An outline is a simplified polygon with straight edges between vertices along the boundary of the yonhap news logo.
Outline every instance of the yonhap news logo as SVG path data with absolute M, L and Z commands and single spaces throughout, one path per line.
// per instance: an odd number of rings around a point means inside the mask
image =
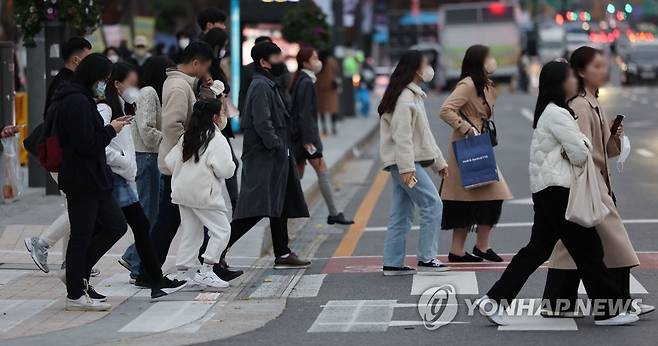
M 420 316 L 423 320 L 425 328 L 429 330 L 435 330 L 453 321 L 457 314 L 458 308 L 457 295 L 455 287 L 450 284 L 446 284 L 436 287 L 432 287 L 424 291 L 419 300 L 417 307 Z

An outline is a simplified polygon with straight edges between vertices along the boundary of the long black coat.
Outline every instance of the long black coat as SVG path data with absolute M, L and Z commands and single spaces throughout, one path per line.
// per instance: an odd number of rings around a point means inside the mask
M 306 73 L 302 71 L 292 90 L 292 103 L 291 108 L 293 129 L 292 130 L 292 136 L 293 148 L 297 157 L 304 157 L 304 144 L 313 144 L 316 148 L 318 153 L 322 152 L 323 148 L 318 126 L 317 97 L 313 82 L 310 76 Z
M 246 95 L 244 111 L 241 116 L 241 127 L 244 134 L 242 160 L 243 166 L 240 192 L 233 219 L 241 219 L 251 217 L 281 217 L 296 218 L 309 216 L 295 163 L 290 150 L 289 114 L 280 93 L 277 83 L 257 70 Z

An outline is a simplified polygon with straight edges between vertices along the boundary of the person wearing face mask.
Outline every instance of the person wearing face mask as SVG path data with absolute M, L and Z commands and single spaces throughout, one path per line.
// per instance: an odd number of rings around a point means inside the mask
M 167 77 L 163 85 L 162 96 L 162 140 L 159 145 L 158 156 L 158 166 L 162 174 L 161 181 L 161 189 L 158 218 L 151 231 L 151 239 L 160 265 L 164 264 L 172 241 L 180 225 L 180 215 L 178 207 L 172 203 L 171 192 L 172 170 L 165 164 L 165 157 L 178 142 L 179 138 L 184 134 L 187 122 L 193 111 L 193 105 L 200 98 L 215 98 L 215 96 L 209 89 L 213 82 L 209 75 L 208 71 L 213 59 L 213 51 L 206 42 L 196 41 L 191 43 L 185 48 L 181 57 L 181 63 L 175 68 L 167 69 Z
M 197 101 L 194 105 L 185 133 L 167 156 L 165 162 L 172 172 L 172 202 L 178 206 L 180 211 L 182 236 L 176 258 L 176 265 L 179 270 L 186 271 L 192 270 L 192 275 L 181 273 L 180 275 L 189 275 L 193 282 L 200 285 L 215 288 L 226 288 L 230 284 L 215 274 L 213 267 L 219 263 L 221 254 L 227 246 L 231 230 L 229 219 L 229 211 L 224 201 L 223 192 L 223 180 L 233 176 L 235 169 L 231 152 L 226 138 L 221 134 L 221 130 L 227 126 L 228 119 L 221 112 L 221 101 L 214 99 Z M 209 241 L 202 254 L 202 266 L 197 270 L 199 249 L 204 240 L 203 227 L 208 229 Z M 196 189 L 189 189 L 190 185 L 197 185 Z
M 150 224 L 139 201 L 136 190 L 135 181 L 137 170 L 135 155 L 135 148 L 129 123 L 126 129 L 117 135 L 106 148 L 107 163 L 113 172 L 113 185 L 112 194 L 132 231 L 135 239 L 135 246 L 145 272 L 136 278 L 136 286 L 152 288 L 151 297 L 158 298 L 174 292 L 183 287 L 184 281 L 171 280 L 163 276 L 160 266 L 157 261 L 149 238 Z M 138 82 L 137 72 L 134 66 L 124 62 L 114 64 L 105 92 L 105 96 L 96 106 L 106 125 L 114 119 L 127 116 L 131 122 L 135 112 L 135 103 L 139 95 L 139 91 L 136 87 Z
M 597 176 L 602 195 L 601 199 L 610 212 L 595 228 L 602 242 L 604 255 L 603 260 L 610 273 L 626 297 L 630 297 L 630 270 L 640 263 L 617 208 L 608 167 L 608 159 L 620 155 L 623 124 L 616 133 L 611 133 L 611 124 L 603 108 L 598 101 L 598 90 L 608 82 L 608 64 L 603 52 L 594 48 L 585 46 L 577 49 L 571 55 L 570 63 L 578 82 L 578 94 L 570 100 L 569 104 L 577 117 L 578 126 L 593 145 L 592 154 L 597 171 Z M 558 298 L 570 301 L 570 306 L 562 311 L 544 311 L 542 315 L 560 317 L 573 317 L 574 304 L 578 295 L 578 288 L 582 275 L 577 269 L 573 258 L 563 242 L 558 242 L 548 262 L 549 268 L 543 297 L 554 303 Z M 635 312 L 640 315 L 654 311 L 656 307 L 646 304 L 639 304 L 639 311 Z
M 125 234 L 127 227 L 121 210 L 112 196 L 113 180 L 111 170 L 107 164 L 105 149 L 110 142 L 129 122 L 128 117 L 118 117 L 105 126 L 103 120 L 96 108 L 95 99 L 104 97 L 105 88 L 112 69 L 112 64 L 103 54 L 95 53 L 83 59 L 78 66 L 71 82 L 63 86 L 56 92 L 48 114 L 54 123 L 54 132 L 58 137 L 62 151 L 62 160 L 59 170 L 59 187 L 66 195 L 70 225 L 70 237 L 66 254 L 65 278 L 67 290 L 66 310 L 108 311 L 112 305 L 103 302 L 103 296 L 99 294 L 88 284 L 92 266 Z
M 176 34 L 176 45 L 171 47 L 169 52 L 169 56 L 176 64 L 180 63 L 181 54 L 185 48 L 189 45 L 191 41 L 190 36 L 186 31 L 181 31 Z
M 252 47 L 251 56 L 256 65 L 253 79 L 246 94 L 244 111 L 241 115 L 241 127 L 244 134 L 242 161 L 243 166 L 240 192 L 231 227 L 231 235 L 228 245 L 230 247 L 265 217 L 269 218 L 275 258 L 274 269 L 303 268 L 310 266 L 310 261 L 300 259 L 288 248 L 288 219 L 305 217 L 309 215 L 290 144 L 290 116 L 282 97 L 280 89 L 274 78 L 285 72 L 284 58 L 280 48 L 275 43 L 263 42 Z
M 39 236 L 28 237 L 24 241 L 25 245 L 33 260 L 39 269 L 46 273 L 50 271 L 48 264 L 48 250 L 53 246 L 61 239 L 63 239 L 63 253 L 67 253 L 68 235 L 70 232 L 70 225 L 67 211 L 65 211 Z M 59 89 L 68 84 L 72 80 L 76 70 L 83 59 L 90 54 L 92 46 L 86 39 L 79 37 L 71 37 L 62 47 L 61 53 L 64 60 L 64 65 L 53 79 L 48 89 L 46 99 L 44 118 L 45 119 L 47 115 L 54 97 Z M 51 176 L 55 182 L 58 182 L 58 173 L 51 173 Z M 100 273 L 95 267 L 92 271 L 92 276 L 96 276 Z M 65 260 L 61 267 L 62 271 L 65 267 Z
M 380 116 L 380 155 L 383 169 L 389 172 L 393 180 L 393 195 L 384 249 L 384 261 L 383 272 L 385 276 L 416 274 L 417 269 L 405 265 L 406 235 L 411 228 L 416 206 L 420 209 L 420 230 L 417 251 L 417 265 L 419 271 L 442 272 L 450 269 L 438 260 L 438 232 L 442 211 L 442 202 L 438 192 L 426 168 L 445 178 L 448 174 L 448 166 L 431 131 L 425 109 L 424 100 L 427 96 L 420 86 L 424 82 L 432 80 L 434 72 L 427 59 L 420 51 L 410 50 L 403 54 L 390 78 L 390 82 L 378 108 Z
M 314 84 L 317 79 L 316 74 L 322 70 L 322 64 L 315 49 L 308 47 L 302 47 L 296 57 L 298 68 L 294 75 L 289 91 L 291 95 L 292 139 L 291 147 L 295 154 L 300 177 L 303 177 L 307 160 L 316 172 L 321 193 L 329 210 L 329 214 L 327 220 L 328 224 L 341 224 L 346 225 L 355 223 L 351 220 L 346 219 L 342 212 L 338 211 L 335 205 L 328 169 L 323 157 L 322 151 L 323 147 L 318 127 L 317 97 Z
M 111 46 L 106 48 L 103 52 L 104 55 L 113 63 L 117 63 L 121 61 L 121 56 L 119 51 L 118 48 L 114 47 L 115 46 Z
M 452 242 L 449 258 L 449 262 L 479 262 L 484 259 L 497 262 L 503 261 L 489 245 L 490 232 L 500 218 L 503 201 L 511 199 L 512 195 L 506 183 L 501 170 L 498 168 L 499 181 L 483 186 L 467 189 L 463 187 L 453 148 L 451 145 L 448 158 L 450 174 L 442 180 L 440 191 L 444 206 L 442 229 L 453 230 Z M 475 45 L 468 48 L 463 59 L 461 77 L 455 89 L 442 104 L 439 117 L 453 129 L 452 142 L 485 132 L 488 121 L 493 119 L 494 106 L 496 99 L 496 91 L 490 76 L 496 71 L 496 61 L 491 55 L 489 46 Z M 468 234 L 473 229 L 477 232 L 477 238 L 472 255 L 465 251 L 465 244 Z
M 142 71 L 142 68 L 147 59 L 151 57 L 151 53 L 148 50 L 149 45 L 148 40 L 145 36 L 141 35 L 135 37 L 133 44 L 134 47 L 133 52 L 129 60 L 129 62 L 136 66 L 140 76 Z

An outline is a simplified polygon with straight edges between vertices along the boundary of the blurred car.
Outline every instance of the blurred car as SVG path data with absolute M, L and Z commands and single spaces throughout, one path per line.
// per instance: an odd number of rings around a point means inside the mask
M 658 75 L 658 45 L 654 44 L 647 44 L 645 45 L 637 45 L 631 48 L 623 59 L 621 66 L 621 69 L 623 73 L 622 82 L 626 85 L 634 84 L 645 81 L 656 82 Z

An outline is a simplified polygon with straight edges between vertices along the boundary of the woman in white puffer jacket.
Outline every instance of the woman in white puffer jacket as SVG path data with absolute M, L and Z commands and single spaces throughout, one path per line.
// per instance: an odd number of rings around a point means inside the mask
M 498 307 L 494 312 L 486 305 L 491 304 L 495 307 L 512 303 L 531 274 L 549 258 L 556 243 L 561 240 L 573 258 L 582 276 L 583 283 L 590 299 L 627 299 L 613 279 L 603 262 L 603 247 L 595 228 L 586 228 L 565 219 L 565 213 L 569 198 L 569 190 L 571 182 L 572 166 L 582 166 L 590 154 L 586 138 L 580 131 L 566 100 L 577 95 L 577 82 L 569 65 L 565 62 L 554 61 L 544 65 L 540 75 L 539 94 L 535 111 L 534 130 L 531 146 L 530 163 L 530 176 L 532 195 L 534 206 L 534 222 L 528 244 L 515 255 L 501 277 L 488 292 L 479 303 L 480 309 L 494 324 L 505 325 L 510 323 L 504 314 L 498 314 Z M 631 323 L 638 320 L 637 316 L 606 309 L 602 314 L 595 314 L 595 325 L 618 325 Z

